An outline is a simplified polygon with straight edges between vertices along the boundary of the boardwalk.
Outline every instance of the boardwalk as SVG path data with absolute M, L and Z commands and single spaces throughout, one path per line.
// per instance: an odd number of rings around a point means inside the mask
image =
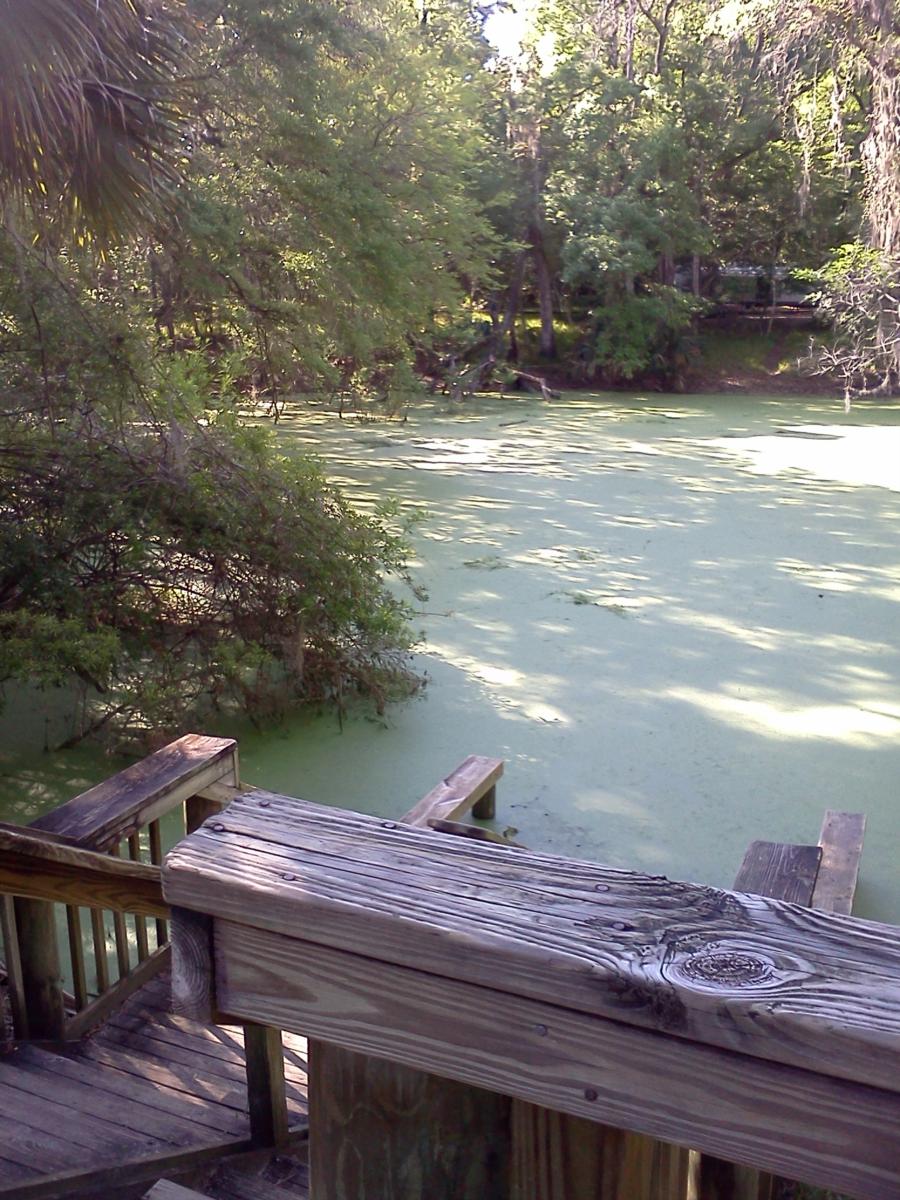
M 0 1195 L 25 1196 L 50 1175 L 78 1175 L 116 1168 L 126 1160 L 159 1159 L 187 1148 L 214 1148 L 249 1137 L 242 1034 L 238 1028 L 208 1027 L 170 1013 L 168 975 L 160 975 L 139 991 L 105 1026 L 63 1054 L 24 1044 L 0 1063 Z M 304 1039 L 285 1034 L 285 1069 L 291 1127 L 306 1125 L 306 1068 Z

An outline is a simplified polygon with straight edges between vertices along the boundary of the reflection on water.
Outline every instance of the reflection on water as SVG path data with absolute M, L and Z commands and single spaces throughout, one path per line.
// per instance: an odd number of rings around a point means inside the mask
M 892 405 L 866 406 L 844 417 L 839 404 L 805 398 L 689 397 L 681 401 L 585 396 L 547 404 L 532 400 L 474 402 L 461 411 L 412 413 L 407 424 L 370 424 L 302 410 L 280 427 L 285 446 L 313 450 L 362 504 L 390 494 L 429 515 L 416 534 L 415 575 L 430 593 L 416 620 L 427 636 L 420 664 L 431 680 L 425 694 L 381 719 L 362 713 L 343 723 L 306 713 L 267 733 L 240 730 L 244 777 L 256 783 L 318 801 L 397 816 L 469 752 L 503 756 L 509 764 L 499 792 L 499 817 L 526 845 L 727 885 L 751 839 L 814 841 L 825 807 L 862 809 L 870 815 L 858 911 L 900 922 L 900 891 L 893 876 L 899 841 L 892 794 L 900 767 L 900 654 L 896 638 L 900 572 L 896 549 L 900 496 L 900 410 Z M 94 750 L 3 760 L 0 801 L 6 819 L 22 820 L 112 769 Z

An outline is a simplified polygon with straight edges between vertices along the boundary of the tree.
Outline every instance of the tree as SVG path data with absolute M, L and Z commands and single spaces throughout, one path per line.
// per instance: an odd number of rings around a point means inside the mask
M 405 25 L 403 80 L 379 61 L 404 14 L 387 4 L 366 24 L 342 7 L 242 13 L 192 3 L 175 14 L 192 37 L 189 55 L 167 57 L 162 28 L 171 10 L 57 2 L 35 6 L 45 24 L 13 24 L 25 73 L 3 74 L 0 275 L 0 677 L 81 685 L 87 706 L 83 730 L 137 736 L 233 708 L 260 718 L 286 704 L 370 697 L 378 706 L 418 683 L 409 668 L 408 609 L 383 584 L 386 573 L 405 574 L 403 524 L 387 511 L 367 517 L 353 510 L 308 460 L 284 458 L 271 438 L 238 415 L 282 328 L 290 328 L 293 375 L 317 379 L 353 349 L 364 363 L 408 349 L 416 284 L 438 304 L 459 297 L 479 237 L 439 236 L 442 221 L 462 220 L 469 202 L 465 182 L 433 178 L 445 149 L 463 169 L 462 122 L 444 132 L 440 89 L 464 85 L 460 70 L 438 71 L 445 34 Z M 35 64 L 41 28 L 50 58 L 43 80 Z M 227 73 L 229 96 L 216 84 Z M 404 271 L 422 257 L 411 280 Z

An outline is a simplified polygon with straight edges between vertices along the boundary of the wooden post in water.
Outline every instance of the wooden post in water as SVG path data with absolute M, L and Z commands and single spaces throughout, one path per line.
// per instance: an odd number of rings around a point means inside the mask
M 65 1011 L 55 915 L 52 902 L 16 897 L 14 906 L 18 936 L 24 1001 L 30 1038 L 60 1040 L 65 1034 Z

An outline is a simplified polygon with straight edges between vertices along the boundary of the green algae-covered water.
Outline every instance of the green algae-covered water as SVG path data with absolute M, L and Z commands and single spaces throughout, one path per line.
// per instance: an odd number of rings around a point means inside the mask
M 405 423 L 362 422 L 303 407 L 279 426 L 285 447 L 314 452 L 362 504 L 389 494 L 428 514 L 416 532 L 414 574 L 430 597 L 415 604 L 424 638 L 419 664 L 430 680 L 422 696 L 392 710 L 386 718 L 301 715 L 269 731 L 240 730 L 243 775 L 251 782 L 318 801 L 396 817 L 469 752 L 501 756 L 508 761 L 498 797 L 498 822 L 528 846 L 728 886 L 750 840 L 815 841 L 824 808 L 864 810 L 869 822 L 857 907 L 859 914 L 900 922 L 898 786 L 900 775 L 900 524 L 900 406 L 866 404 L 845 416 L 839 402 L 808 398 L 572 396 L 560 401 L 479 399 L 462 409 L 415 411 Z M 117 768 L 93 749 L 42 754 L 67 724 L 63 700 L 19 695 L 3 722 L 0 817 L 21 822 Z

